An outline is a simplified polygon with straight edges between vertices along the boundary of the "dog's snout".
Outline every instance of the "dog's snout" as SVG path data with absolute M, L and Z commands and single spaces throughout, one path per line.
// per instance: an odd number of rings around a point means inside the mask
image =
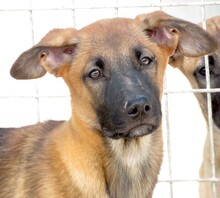
M 143 96 L 139 97 L 135 97 L 134 99 L 131 99 L 127 102 L 126 109 L 128 116 L 132 118 L 133 119 L 139 119 L 148 115 L 150 110 L 151 109 L 147 98 Z

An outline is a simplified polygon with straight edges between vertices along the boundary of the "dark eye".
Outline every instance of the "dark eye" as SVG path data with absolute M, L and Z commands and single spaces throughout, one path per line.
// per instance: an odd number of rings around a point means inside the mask
M 206 72 L 205 67 L 202 67 L 199 71 L 199 72 L 202 76 L 206 76 Z
M 143 57 L 141 60 L 141 65 L 149 65 L 152 61 L 153 60 L 149 57 Z
M 100 70 L 96 69 L 92 70 L 89 74 L 89 77 L 94 80 L 95 80 L 103 76 Z
M 103 63 L 102 59 L 97 59 L 95 63 L 95 65 L 102 69 L 104 68 L 104 61 Z
M 204 65 L 203 68 L 202 66 L 199 70 L 199 72 L 202 76 L 206 76 L 206 70 Z M 211 75 L 215 74 L 213 72 L 209 67 L 209 71 L 210 75 Z
M 210 65 L 214 66 L 215 64 L 215 60 L 213 56 L 208 56 L 209 65 Z

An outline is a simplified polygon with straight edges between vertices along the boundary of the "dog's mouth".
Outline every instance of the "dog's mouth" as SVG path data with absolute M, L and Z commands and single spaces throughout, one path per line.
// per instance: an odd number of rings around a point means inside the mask
M 152 133 L 153 132 L 158 128 L 158 126 L 149 124 L 141 124 L 132 128 L 127 131 L 123 132 L 118 132 L 120 131 L 113 132 L 107 129 L 108 128 L 103 128 L 103 131 L 106 136 L 113 139 L 119 139 L 123 138 L 125 139 L 141 137 Z

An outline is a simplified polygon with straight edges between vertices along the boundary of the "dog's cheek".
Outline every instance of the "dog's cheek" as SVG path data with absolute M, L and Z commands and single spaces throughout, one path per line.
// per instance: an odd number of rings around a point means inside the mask
M 115 130 L 115 125 L 116 125 L 120 124 L 122 119 L 123 119 L 121 114 L 119 117 L 119 105 L 120 101 L 117 101 L 115 95 L 119 95 L 116 92 L 119 90 L 113 89 L 111 86 L 110 87 L 108 82 L 106 82 L 106 84 L 99 86 L 94 90 L 94 86 L 92 90 L 92 94 L 93 94 L 95 100 L 93 100 L 93 106 L 95 110 L 98 117 L 99 125 L 100 123 L 101 128 L 106 128 L 109 130 Z
M 220 127 L 220 93 L 214 93 L 211 95 L 212 99 L 212 116 L 215 124 L 219 129 Z
M 211 94 L 212 104 L 212 114 L 214 122 L 217 126 L 219 129 L 220 127 L 220 93 L 216 92 L 218 93 L 213 93 Z M 214 79 L 212 83 L 215 85 L 212 85 L 212 88 L 219 88 L 220 86 L 220 77 L 218 74 L 215 79 Z
M 109 115 L 107 115 L 109 111 L 109 108 L 106 106 L 105 101 L 105 97 L 106 87 L 105 82 L 93 82 L 90 80 L 89 80 L 85 82 L 87 87 L 88 91 L 89 92 L 92 99 L 91 101 L 91 105 L 93 110 L 97 116 L 97 121 L 100 122 L 96 124 L 100 124 L 98 125 L 103 126 L 103 124 L 108 124 L 108 119 Z
M 206 77 L 201 75 L 199 72 L 200 63 L 196 63 L 198 64 L 196 65 L 194 71 L 192 71 L 193 75 L 193 78 L 194 76 L 196 82 L 195 83 L 191 82 L 193 79 L 194 78 L 190 79 L 189 79 L 194 88 L 195 88 L 195 84 L 197 84 L 197 85 L 196 89 L 197 88 L 203 89 L 206 88 Z
M 110 117 L 109 114 L 109 110 L 105 105 L 101 104 L 100 105 L 96 105 L 96 112 L 98 116 L 98 120 L 101 127 L 101 129 L 106 128 L 111 129 L 112 127 L 112 125 L 109 118 Z

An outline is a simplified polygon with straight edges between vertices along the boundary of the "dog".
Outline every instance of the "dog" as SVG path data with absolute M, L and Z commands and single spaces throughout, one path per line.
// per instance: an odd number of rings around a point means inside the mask
M 72 28 L 52 30 L 37 44 L 30 49 L 22 53 L 15 62 L 11 69 L 11 75 L 17 79 L 34 79 L 44 76 L 47 71 L 57 77 L 62 77 L 69 88 L 71 97 L 72 117 L 67 121 L 49 121 L 19 128 L 4 128 L 0 130 L 0 197 L 8 198 L 15 197 L 19 198 L 28 197 L 45 197 L 56 198 L 67 197 L 88 198 L 92 197 L 109 198 L 151 198 L 156 184 L 162 161 L 163 151 L 163 146 L 161 126 L 161 98 L 163 90 L 163 81 L 164 71 L 170 57 L 176 50 L 185 56 L 200 56 L 214 51 L 216 47 L 215 39 L 200 27 L 189 22 L 174 17 L 160 11 L 151 13 L 139 15 L 134 19 L 122 18 L 104 19 L 93 23 L 79 30 Z
M 178 68 L 187 78 L 191 84 L 192 88 L 201 89 L 206 88 L 206 81 L 205 58 L 201 57 L 194 58 L 184 57 L 181 54 L 177 53 L 170 58 L 170 64 L 173 66 Z M 208 55 L 209 68 L 210 78 L 210 84 L 211 88 L 220 88 L 220 15 L 215 17 L 211 18 L 206 21 L 207 30 L 212 36 L 216 38 L 216 43 L 218 44 L 218 48 L 215 52 Z M 213 130 L 214 134 L 213 134 L 215 157 L 215 165 L 216 177 L 220 179 L 220 115 L 220 92 L 212 93 L 211 92 L 212 114 Z M 207 178 L 212 178 L 212 172 L 210 152 L 210 136 L 208 132 L 205 141 L 203 155 L 203 159 L 200 170 L 200 177 L 204 179 Z M 197 98 L 201 108 L 202 112 L 208 125 L 208 118 L 207 97 L 206 93 L 195 93 L 196 98 Z M 209 198 L 213 197 L 212 182 L 200 182 L 200 198 Z M 216 182 L 216 187 L 217 195 L 220 195 L 220 182 Z

